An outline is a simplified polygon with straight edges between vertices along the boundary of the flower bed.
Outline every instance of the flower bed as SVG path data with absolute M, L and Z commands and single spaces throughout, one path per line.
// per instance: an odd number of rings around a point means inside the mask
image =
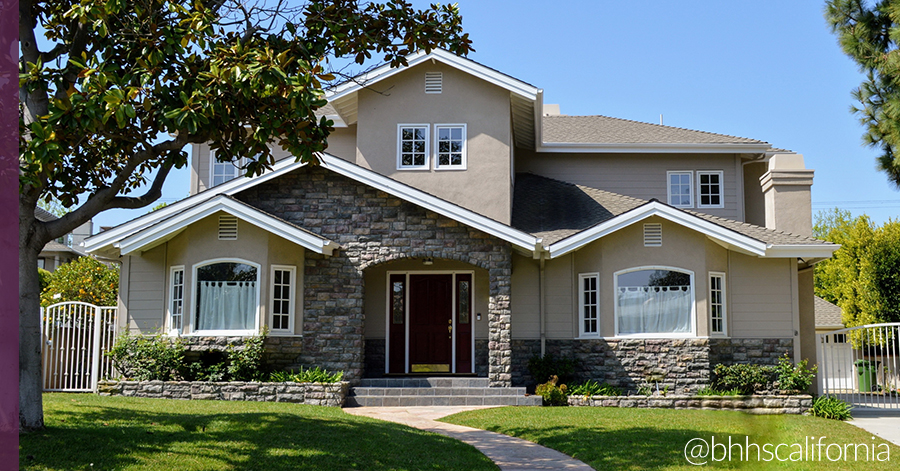
M 568 397 L 568 405 L 572 406 L 593 407 L 630 407 L 653 408 L 718 410 L 738 410 L 752 414 L 802 414 L 812 407 L 812 395 L 780 395 L 712 396 L 685 396 L 681 395 L 655 396 L 573 396 Z
M 349 382 L 325 383 L 297 383 L 293 382 L 271 383 L 249 382 L 151 381 L 100 381 L 97 394 L 109 396 L 113 395 L 138 397 L 195 400 L 267 401 L 274 402 L 284 402 L 335 407 L 342 407 L 349 388 Z

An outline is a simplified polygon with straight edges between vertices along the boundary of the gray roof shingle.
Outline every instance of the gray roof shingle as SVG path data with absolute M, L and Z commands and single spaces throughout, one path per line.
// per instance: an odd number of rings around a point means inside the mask
M 766 142 L 753 139 L 640 122 L 604 116 L 579 116 L 552 115 L 543 117 L 542 133 L 544 142 L 551 143 L 606 144 L 751 144 L 766 145 Z
M 815 325 L 824 327 L 829 326 L 842 326 L 842 311 L 840 307 L 822 298 L 815 296 L 814 301 L 815 321 Z

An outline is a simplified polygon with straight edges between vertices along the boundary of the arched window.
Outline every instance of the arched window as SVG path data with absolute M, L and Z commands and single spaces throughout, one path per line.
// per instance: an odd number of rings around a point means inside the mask
M 616 319 L 617 335 L 640 335 L 687 336 L 694 334 L 694 309 L 693 272 L 667 267 L 640 267 L 615 273 L 616 309 Z
M 216 260 L 194 266 L 196 292 L 195 301 L 195 331 L 233 331 L 256 332 L 257 320 L 259 293 L 259 265 L 237 260 Z

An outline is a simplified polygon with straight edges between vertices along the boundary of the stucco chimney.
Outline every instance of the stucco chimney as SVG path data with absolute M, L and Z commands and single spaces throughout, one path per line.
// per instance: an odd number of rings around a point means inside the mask
M 765 224 L 767 228 L 788 232 L 799 235 L 810 236 L 812 232 L 812 225 L 810 188 L 813 182 L 814 170 L 805 168 L 802 154 L 785 153 L 772 155 L 769 160 L 768 171 L 759 178 L 765 201 Z
M 561 113 L 559 104 L 543 104 L 543 108 L 542 113 L 545 116 L 559 116 Z

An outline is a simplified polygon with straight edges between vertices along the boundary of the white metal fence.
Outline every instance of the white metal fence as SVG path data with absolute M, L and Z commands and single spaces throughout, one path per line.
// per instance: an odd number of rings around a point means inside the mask
M 112 348 L 116 335 L 116 322 L 117 308 L 97 306 L 82 302 L 63 302 L 41 309 L 43 342 L 42 353 L 43 389 L 47 391 L 86 392 L 96 390 L 99 379 L 111 376 L 113 370 L 111 360 L 103 354 Z
M 900 409 L 900 327 L 900 323 L 887 323 L 861 326 L 819 334 L 817 340 L 819 367 L 818 379 L 820 391 L 824 394 L 832 395 L 858 407 Z

